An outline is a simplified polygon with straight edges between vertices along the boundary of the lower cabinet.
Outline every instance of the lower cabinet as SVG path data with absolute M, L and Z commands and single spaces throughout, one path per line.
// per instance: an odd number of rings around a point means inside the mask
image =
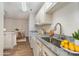
M 29 41 L 31 48 L 33 48 L 33 44 L 34 38 L 30 36 Z
M 36 38 L 35 37 L 31 37 L 31 48 L 32 46 L 34 56 L 37 55 L 36 52 L 37 49 L 36 44 Z
M 43 46 L 43 56 L 57 56 L 52 52 L 45 46 Z
M 37 53 L 36 51 L 37 55 L 38 56 L 42 56 L 42 48 L 43 44 L 38 40 L 36 40 L 36 45 L 37 51 L 36 49 Z
M 40 50 L 42 50 L 42 46 L 41 42 L 34 37 L 32 38 L 33 42 L 32 40 L 33 46 L 33 50 L 34 56 L 41 56 L 42 55 L 42 51 Z
M 35 56 L 57 56 L 52 52 L 43 44 L 35 37 L 32 37 L 31 39 L 31 43 L 33 50 L 34 57 Z

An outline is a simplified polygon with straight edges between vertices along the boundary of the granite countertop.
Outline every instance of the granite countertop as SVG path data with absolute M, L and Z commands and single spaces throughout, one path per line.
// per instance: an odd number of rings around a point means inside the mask
M 63 49 L 56 46 L 48 42 L 41 38 L 41 36 L 39 34 L 31 32 L 30 34 L 32 35 L 30 36 L 34 36 L 43 44 L 53 53 L 58 56 L 74 56 L 74 54 L 72 54 L 64 50 Z M 76 54 L 75 56 L 77 56 Z M 79 55 L 78 54 L 78 56 L 79 56 Z
M 42 45 L 43 44 L 53 53 L 58 56 L 60 55 L 63 56 L 63 55 L 66 56 L 70 54 L 66 52 L 63 50 L 63 49 L 56 46 L 50 43 L 49 43 L 41 38 L 41 37 L 36 36 L 36 37 L 41 43 L 42 41 Z

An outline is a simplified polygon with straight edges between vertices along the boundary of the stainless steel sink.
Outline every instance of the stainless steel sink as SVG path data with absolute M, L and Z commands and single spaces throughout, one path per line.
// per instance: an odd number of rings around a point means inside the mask
M 43 37 L 41 38 L 48 42 L 50 42 L 50 37 Z
M 56 45 L 57 47 L 61 47 L 60 46 L 61 41 L 57 39 L 53 38 L 51 38 L 51 44 Z
M 42 37 L 42 39 L 43 39 L 49 43 L 50 43 L 57 46 L 58 47 L 60 47 L 60 43 L 61 41 L 57 39 L 48 37 Z M 51 43 L 50 41 L 51 39 Z

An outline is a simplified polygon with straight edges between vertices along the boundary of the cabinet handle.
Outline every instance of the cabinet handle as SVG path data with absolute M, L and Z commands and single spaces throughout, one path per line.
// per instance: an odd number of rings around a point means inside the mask
M 43 53 L 47 56 L 49 55 L 45 52 Z
M 40 45 L 37 41 L 37 45 L 39 45 L 40 47 Z

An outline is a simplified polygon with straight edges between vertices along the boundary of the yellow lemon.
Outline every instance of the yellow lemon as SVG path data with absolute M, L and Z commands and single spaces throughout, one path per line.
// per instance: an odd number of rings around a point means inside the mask
M 65 43 L 69 43 L 70 42 L 66 39 L 62 41 Z
M 74 43 L 70 42 L 69 43 L 69 49 L 73 51 L 75 50 L 75 46 Z
M 64 46 L 64 42 L 62 40 L 61 44 L 62 48 Z
M 79 52 L 79 46 L 75 45 L 75 51 L 78 52 Z
M 70 45 L 66 44 L 65 43 L 64 48 L 68 49 L 70 47 L 68 46 Z

